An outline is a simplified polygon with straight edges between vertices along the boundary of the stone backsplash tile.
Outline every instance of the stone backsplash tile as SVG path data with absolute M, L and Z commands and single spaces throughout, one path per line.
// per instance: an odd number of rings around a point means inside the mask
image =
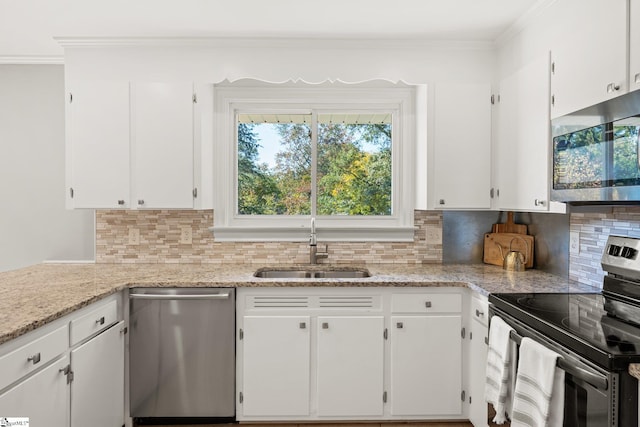
M 640 238 L 640 207 L 610 207 L 603 211 L 589 212 L 572 212 L 570 219 L 570 232 L 580 232 L 580 249 L 578 254 L 570 254 L 569 265 L 569 278 L 585 284 L 601 287 L 604 273 L 600 265 L 600 260 L 609 235 L 616 235 Z
M 308 263 L 309 252 L 307 243 L 277 242 L 216 242 L 209 229 L 213 223 L 213 210 L 97 210 L 96 215 L 96 263 L 175 263 L 196 264 L 219 263 L 282 264 Z M 427 242 L 426 227 L 442 228 L 442 212 L 417 210 L 414 215 L 415 233 L 413 242 L 329 242 L 328 247 L 328 263 L 354 263 L 375 264 L 380 263 L 419 264 L 442 263 L 442 242 Z M 190 227 L 192 231 L 192 244 L 180 244 L 181 227 Z M 139 232 L 139 244 L 130 244 L 129 231 L 136 228 Z

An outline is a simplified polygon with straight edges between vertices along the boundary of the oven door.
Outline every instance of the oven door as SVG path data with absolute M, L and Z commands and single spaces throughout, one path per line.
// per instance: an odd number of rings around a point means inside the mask
M 635 395 L 636 401 L 634 419 L 631 424 L 619 424 L 620 417 L 618 396 L 619 392 L 619 373 L 609 372 L 596 366 L 552 340 L 514 318 L 491 305 L 490 310 L 490 316 L 498 315 L 517 332 L 511 336 L 517 343 L 523 337 L 531 338 L 560 354 L 564 360 L 559 365 L 565 372 L 565 386 L 564 427 L 592 427 L 637 425 L 637 389 Z

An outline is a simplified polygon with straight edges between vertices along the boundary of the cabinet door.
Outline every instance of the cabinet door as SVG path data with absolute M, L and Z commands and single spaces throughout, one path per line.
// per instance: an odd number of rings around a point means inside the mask
M 630 0 L 630 10 L 629 14 L 630 18 L 630 74 L 629 91 L 640 89 L 640 0 Z
M 100 427 L 114 427 L 123 425 L 124 421 L 124 335 L 121 331 L 124 322 L 120 322 L 82 345 L 71 352 L 71 366 L 74 373 L 74 379 L 71 385 L 71 427 L 87 426 Z
M 132 88 L 132 111 L 133 181 L 135 203 L 138 208 L 193 208 L 194 171 L 194 134 L 193 130 L 194 92 L 192 83 L 150 83 L 135 83 Z
M 412 416 L 423 415 L 436 416 L 459 415 L 462 411 L 462 403 L 460 399 L 462 388 L 462 364 L 461 315 L 439 315 L 437 316 L 391 316 L 391 370 L 390 374 L 391 384 L 390 394 L 391 406 L 391 414 L 395 416 Z
M 122 208 L 129 207 L 130 192 L 129 187 L 130 180 L 129 127 L 129 83 L 102 81 L 77 81 L 70 88 L 70 102 L 67 110 L 69 117 L 67 133 L 67 175 L 69 186 L 69 207 L 78 208 Z
M 562 4 L 569 9 L 566 13 L 572 18 L 566 20 L 562 38 L 552 47 L 554 68 L 552 79 L 552 102 L 551 117 L 555 118 L 598 103 L 626 92 L 627 84 L 627 0 L 571 0 Z
M 496 168 L 495 173 L 496 181 L 495 186 L 499 191 L 496 201 L 496 208 L 504 210 L 547 210 L 549 205 L 548 199 L 550 181 L 549 170 L 550 137 L 549 126 L 549 58 L 548 54 L 533 61 L 500 82 L 498 107 L 499 112 L 497 140 L 495 148 Z
M 486 340 L 488 337 L 488 328 L 477 320 L 473 319 L 471 323 L 470 355 L 469 362 L 469 397 L 470 401 L 469 418 L 474 427 L 486 427 L 488 418 L 487 404 L 484 397 L 486 372 L 487 354 L 488 347 Z
M 68 427 L 69 423 L 68 419 L 69 403 L 69 393 L 66 376 L 61 371 L 69 364 L 69 358 L 65 356 L 51 365 L 11 389 L 0 396 L 0 414 L 4 417 L 29 417 L 30 425 L 35 426 Z
M 336 316 L 318 317 L 317 359 L 318 405 L 318 416 L 381 416 L 383 412 L 383 388 L 384 318 L 380 316 L 337 317 Z
M 434 163 L 434 193 L 433 206 L 437 209 L 490 209 L 491 162 L 491 122 L 490 85 L 470 85 L 448 84 L 435 87 L 435 126 Z
M 243 398 L 241 409 L 244 416 L 309 416 L 310 401 L 310 316 L 244 316 L 243 321 L 243 339 L 241 343 L 243 347 L 242 366 L 242 388 Z

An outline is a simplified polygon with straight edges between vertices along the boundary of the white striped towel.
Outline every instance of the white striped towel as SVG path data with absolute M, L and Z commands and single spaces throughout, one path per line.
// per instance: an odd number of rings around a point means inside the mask
M 564 371 L 556 366 L 558 354 L 529 338 L 523 338 L 521 343 L 514 397 L 511 427 L 562 427 L 563 423 L 564 401 Z
M 512 355 L 515 351 L 515 343 L 510 340 L 510 333 L 513 329 L 508 325 L 498 316 L 493 316 L 490 321 L 489 340 L 489 346 L 487 360 L 486 380 L 485 391 L 485 400 L 494 406 L 496 413 L 493 421 L 498 424 L 504 423 L 510 411 L 513 391 L 513 383 L 515 380 L 513 373 L 515 369 L 512 362 L 514 360 Z

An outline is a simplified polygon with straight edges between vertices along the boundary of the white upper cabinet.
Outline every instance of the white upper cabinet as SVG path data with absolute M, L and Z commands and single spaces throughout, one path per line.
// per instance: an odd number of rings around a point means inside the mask
M 131 113 L 132 121 L 131 141 L 133 150 L 132 173 L 134 193 L 136 197 L 135 203 L 138 208 L 193 208 L 194 174 L 193 170 L 194 158 L 194 91 L 192 83 L 154 83 L 136 83 L 132 85 Z
M 489 84 L 452 84 L 439 84 L 435 89 L 434 144 L 433 161 L 428 163 L 434 168 L 433 198 L 430 204 L 434 209 L 489 209 L 491 205 L 490 193 L 491 183 L 491 89 Z
M 498 126 L 494 149 L 495 157 L 494 185 L 495 189 L 494 208 L 502 210 L 545 211 L 550 209 L 549 199 L 550 183 L 549 166 L 550 162 L 549 79 L 549 54 L 536 59 L 501 81 L 496 106 L 498 110 Z M 553 203 L 552 210 L 557 210 L 559 206 Z
M 129 84 L 125 82 L 95 81 L 77 81 L 70 85 L 67 102 L 67 144 L 66 148 L 67 170 L 67 206 L 73 208 L 126 208 L 130 206 L 129 173 L 130 169 L 129 142 Z
M 628 74 L 627 53 L 628 40 L 627 25 L 627 8 L 628 0 L 579 0 L 566 20 L 566 27 L 562 38 L 558 38 L 552 45 L 552 57 L 553 67 L 551 83 L 552 91 L 551 119 L 598 103 L 625 93 L 628 89 L 627 78 Z
M 640 89 L 640 0 L 630 0 L 630 9 L 629 13 L 630 19 L 630 35 L 629 46 L 630 50 L 629 85 L 629 90 L 631 91 Z
M 141 209 L 175 209 L 206 208 L 211 207 L 212 179 L 212 85 L 194 87 L 193 83 L 177 82 L 141 82 L 133 83 L 90 81 L 69 83 L 69 96 L 67 128 L 67 180 L 68 184 L 67 207 L 105 209 L 118 208 Z

